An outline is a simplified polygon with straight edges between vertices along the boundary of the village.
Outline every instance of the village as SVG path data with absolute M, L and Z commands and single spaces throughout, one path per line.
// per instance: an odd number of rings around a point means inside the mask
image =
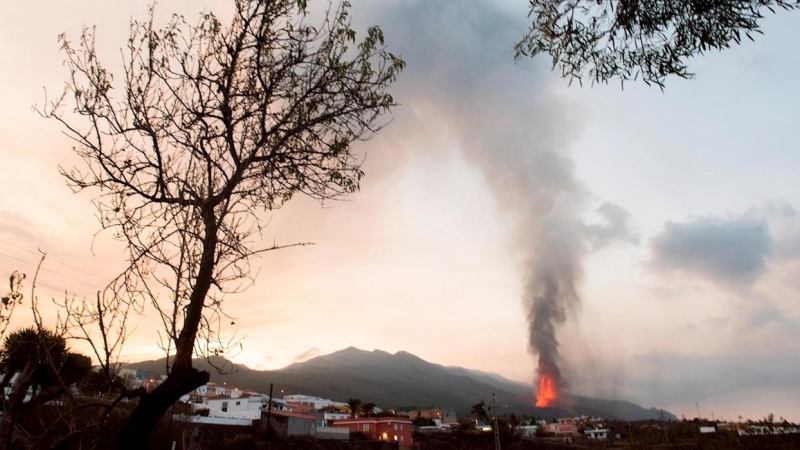
M 484 409 L 484 402 L 477 403 L 469 415 L 459 414 L 451 408 L 436 406 L 404 406 L 383 410 L 374 404 L 351 398 L 344 402 L 310 395 L 283 392 L 268 394 L 222 383 L 209 382 L 179 400 L 170 420 L 194 425 L 196 433 L 222 426 L 228 430 L 226 434 L 240 436 L 254 430 L 269 439 L 311 439 L 315 441 L 366 441 L 381 442 L 393 448 L 439 448 L 436 442 L 448 441 L 449 436 L 472 436 L 476 439 L 495 435 L 496 442 L 512 439 L 538 445 L 568 447 L 622 445 L 638 448 L 640 444 L 655 445 L 685 445 L 687 441 L 724 442 L 729 439 L 748 438 L 753 439 L 786 436 L 795 444 L 800 434 L 799 425 L 768 417 L 761 421 L 732 422 L 701 419 L 674 421 L 640 421 L 608 420 L 584 415 L 549 419 L 512 415 L 493 416 L 490 408 Z M 166 377 L 141 370 L 120 369 L 120 375 L 129 386 L 153 389 Z M 769 441 L 759 440 L 758 445 L 771 449 Z M 241 427 L 241 434 L 235 433 L 235 427 Z

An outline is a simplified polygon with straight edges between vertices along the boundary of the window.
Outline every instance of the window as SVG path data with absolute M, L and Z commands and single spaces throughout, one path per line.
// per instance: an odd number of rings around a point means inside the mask
M 227 412 L 228 410 L 228 402 L 223 402 L 222 405 L 222 412 Z
M 240 401 L 236 401 L 236 406 L 238 406 L 242 403 Z
M 394 424 L 393 427 L 395 431 L 398 430 L 398 424 Z
M 362 431 L 369 431 L 369 424 L 363 424 Z
M 403 430 L 403 424 L 400 425 L 400 430 Z

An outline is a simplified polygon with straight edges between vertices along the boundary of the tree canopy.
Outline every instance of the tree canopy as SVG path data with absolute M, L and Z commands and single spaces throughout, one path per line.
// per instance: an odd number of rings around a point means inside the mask
M 655 84 L 663 88 L 665 79 L 671 75 L 690 79 L 695 75 L 688 69 L 688 58 L 712 50 L 723 50 L 761 33 L 760 27 L 765 11 L 796 10 L 800 4 L 798 0 L 662 0 L 652 1 L 630 0 L 530 0 L 529 16 L 532 20 L 530 27 L 516 46 L 516 57 L 548 54 L 552 59 L 553 67 L 559 69 L 564 77 L 581 81 L 586 77 L 593 82 L 607 82 L 615 78 L 623 82 L 640 78 L 647 84 Z

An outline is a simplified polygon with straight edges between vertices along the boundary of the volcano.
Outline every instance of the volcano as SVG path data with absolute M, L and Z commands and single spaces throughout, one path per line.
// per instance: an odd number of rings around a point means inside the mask
M 547 418 L 586 415 L 611 419 L 639 420 L 658 419 L 660 410 L 654 408 L 646 409 L 625 400 L 608 400 L 577 396 L 563 390 L 558 392 L 558 398 L 548 407 L 537 407 L 532 384 L 510 380 L 496 374 L 457 367 L 450 367 L 428 362 L 412 354 L 401 351 L 394 354 L 378 350 L 366 351 L 352 347 L 272 371 L 252 370 L 243 365 L 233 363 L 233 372 L 220 375 L 206 359 L 195 359 L 193 364 L 196 369 L 210 371 L 212 381 L 249 389 L 264 393 L 269 391 L 270 383 L 274 383 L 274 389 L 278 392 L 313 395 L 340 401 L 355 398 L 375 403 L 382 409 L 400 408 L 415 405 L 419 407 L 437 407 L 451 409 L 462 415 L 468 415 L 473 405 L 496 394 L 498 410 L 504 413 L 528 414 Z M 130 364 L 128 367 L 161 373 L 164 369 L 164 359 Z M 217 367 L 231 367 L 231 363 L 215 356 L 212 362 Z M 673 414 L 665 413 L 666 419 L 678 420 Z

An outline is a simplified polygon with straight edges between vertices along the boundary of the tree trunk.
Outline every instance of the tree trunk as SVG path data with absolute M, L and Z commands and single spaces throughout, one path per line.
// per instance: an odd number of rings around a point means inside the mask
M 146 448 L 146 440 L 150 432 L 169 408 L 184 395 L 205 384 L 209 381 L 210 373 L 191 368 L 185 369 L 173 369 L 166 380 L 153 391 L 140 397 L 139 404 L 125 422 L 117 437 L 115 448 L 125 450 L 138 450 Z
M 178 338 L 175 358 L 166 380 L 150 393 L 140 397 L 139 403 L 123 425 L 117 437 L 115 448 L 126 450 L 137 450 L 146 448 L 146 439 L 157 423 L 170 407 L 184 395 L 205 384 L 210 380 L 210 373 L 192 368 L 192 359 L 196 337 L 206 297 L 211 286 L 215 264 L 215 253 L 218 240 L 217 234 L 218 228 L 213 205 L 207 205 L 201 211 L 205 228 L 203 240 L 203 254 L 180 334 Z

